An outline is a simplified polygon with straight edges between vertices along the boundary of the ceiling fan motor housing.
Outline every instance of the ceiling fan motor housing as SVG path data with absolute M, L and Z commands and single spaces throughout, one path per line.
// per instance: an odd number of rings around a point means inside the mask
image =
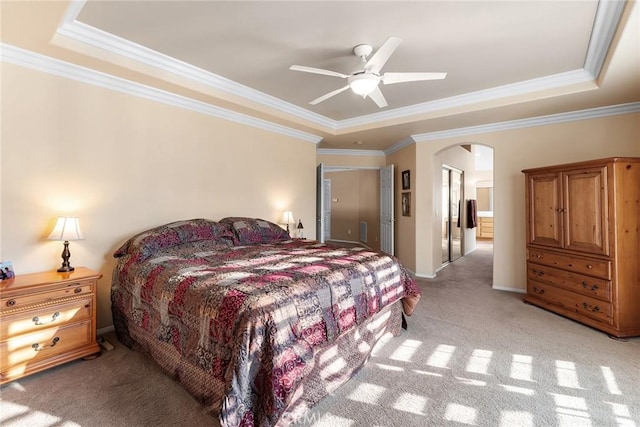
M 360 44 L 360 45 L 355 46 L 353 50 L 354 54 L 359 57 L 364 61 L 368 55 L 369 56 L 372 53 L 373 49 L 371 45 L 364 44 Z

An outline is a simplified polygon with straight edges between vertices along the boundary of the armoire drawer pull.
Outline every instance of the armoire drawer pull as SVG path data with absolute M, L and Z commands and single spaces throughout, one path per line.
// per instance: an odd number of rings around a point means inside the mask
M 545 290 L 544 289 L 540 289 L 534 286 L 533 288 L 534 292 L 541 295 L 545 293 Z
M 590 311 L 595 312 L 599 312 L 600 310 L 599 306 L 593 306 L 589 304 L 585 303 L 583 303 L 583 308 Z
M 583 281 L 582 284 L 583 288 L 586 289 L 593 291 L 598 290 L 599 288 L 598 284 L 595 284 L 591 286 L 590 287 L 586 281 Z
M 15 305 L 16 303 L 16 301 L 14 300 L 8 300 L 6 303 L 7 306 L 11 307 Z
M 535 275 L 539 276 L 539 277 L 544 275 L 545 274 L 544 271 L 541 271 L 536 269 L 532 269 L 532 273 Z
M 49 347 L 43 346 L 41 347 L 38 343 L 34 343 L 31 347 L 35 350 L 33 351 L 41 351 L 46 349 L 47 348 L 53 347 L 59 342 L 60 338 L 58 337 L 54 337 L 52 341 L 50 346 L 47 346 Z
M 32 319 L 32 320 L 36 326 L 37 324 L 38 326 L 47 324 L 52 323 L 60 316 L 60 313 L 59 312 L 55 312 L 52 316 L 51 320 L 47 322 L 40 322 L 40 320 L 37 316 Z
M 593 269 L 593 266 L 588 264 L 586 267 L 589 269 Z

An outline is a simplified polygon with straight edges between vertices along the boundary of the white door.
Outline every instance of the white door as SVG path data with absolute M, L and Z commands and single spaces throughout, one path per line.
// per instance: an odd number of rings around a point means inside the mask
M 324 199 L 323 201 L 324 207 L 324 219 L 323 217 L 324 225 L 324 241 L 331 239 L 331 179 L 324 179 L 324 191 L 323 195 Z
M 324 180 L 324 167 L 322 163 L 317 166 L 316 201 L 316 240 L 321 243 L 324 243 L 324 210 L 325 212 L 324 203 L 324 190 L 323 186 Z
M 395 220 L 394 215 L 394 166 L 390 165 L 380 169 L 380 223 L 381 227 L 380 238 L 380 250 L 388 254 L 394 255 L 394 224 Z

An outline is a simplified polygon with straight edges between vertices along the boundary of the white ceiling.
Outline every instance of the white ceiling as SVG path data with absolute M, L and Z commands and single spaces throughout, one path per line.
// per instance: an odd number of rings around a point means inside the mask
M 62 2 L 58 9 L 49 4 L 45 15 L 42 2 L 12 6 L 37 17 L 38 32 L 50 23 L 54 30 L 39 51 L 74 63 L 246 115 L 317 136 L 321 147 L 384 150 L 413 135 L 640 101 L 640 21 L 637 4 L 614 1 L 473 1 L 189 1 L 114 1 Z M 359 68 L 359 60 L 351 51 L 356 44 L 367 43 L 376 49 L 391 35 L 404 40 L 381 71 L 402 72 L 448 72 L 447 79 L 380 86 L 390 106 L 380 110 L 373 102 L 346 91 L 313 107 L 309 101 L 346 84 L 340 78 L 290 71 L 289 66 L 295 64 L 328 69 L 348 74 Z M 2 42 L 28 45 L 5 24 Z M 10 16 L 15 10 L 6 6 L 2 14 Z M 29 25 L 23 25 L 15 31 L 29 32 Z

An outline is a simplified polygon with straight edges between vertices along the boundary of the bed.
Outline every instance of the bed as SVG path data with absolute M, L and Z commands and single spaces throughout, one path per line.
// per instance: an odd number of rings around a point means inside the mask
M 410 315 L 420 297 L 419 290 L 405 268 L 393 257 L 363 248 L 346 248 L 293 239 L 279 226 L 261 219 L 233 217 L 216 221 L 197 219 L 175 222 L 150 229 L 131 237 L 113 255 L 118 259 L 113 274 L 111 293 L 113 321 L 118 339 L 126 345 L 147 355 L 199 401 L 218 416 L 223 427 L 286 425 L 299 419 L 309 408 L 349 379 L 366 363 L 375 344 L 386 333 L 399 334 L 403 314 Z

